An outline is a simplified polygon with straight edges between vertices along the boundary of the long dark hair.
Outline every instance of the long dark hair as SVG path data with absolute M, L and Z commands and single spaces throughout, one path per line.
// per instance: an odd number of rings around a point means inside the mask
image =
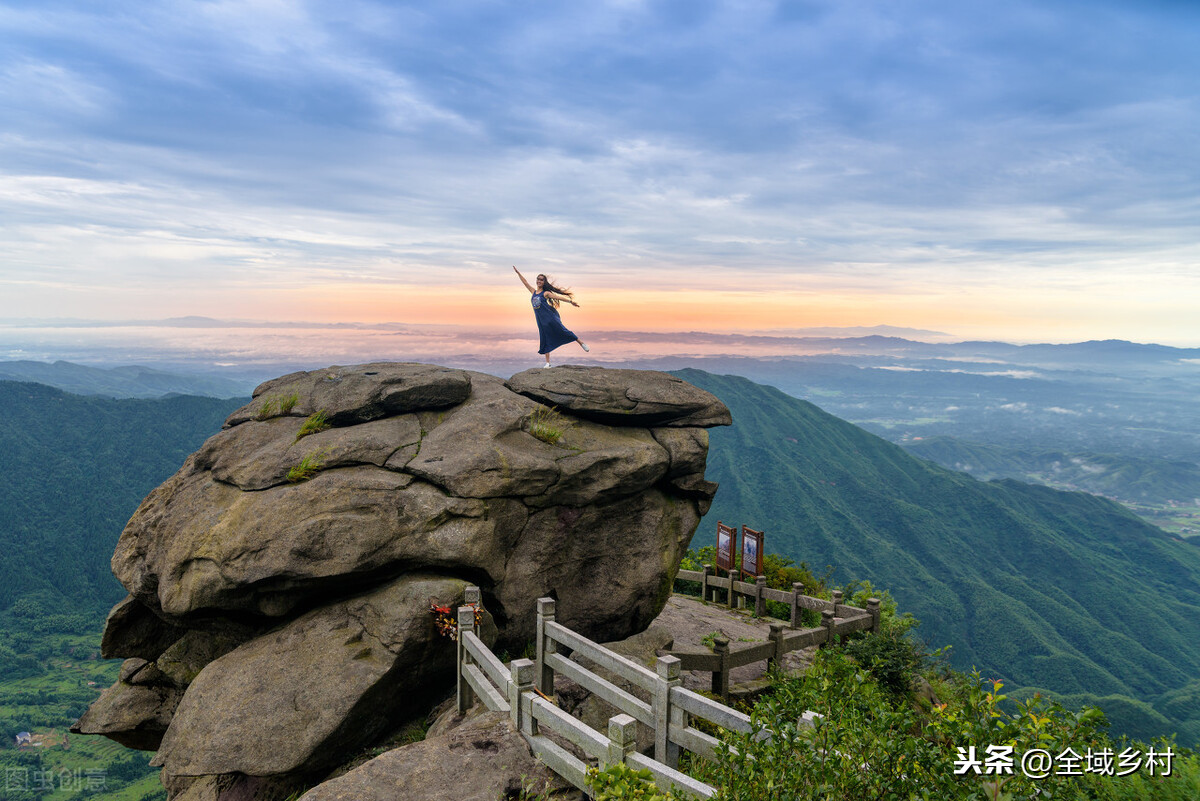
M 569 289 L 560 288 L 553 283 L 550 277 L 543 273 L 537 276 L 543 278 L 543 283 L 542 292 L 549 291 L 573 299 L 573 292 Z M 545 298 L 554 308 L 558 308 L 560 304 L 558 300 L 551 298 Z

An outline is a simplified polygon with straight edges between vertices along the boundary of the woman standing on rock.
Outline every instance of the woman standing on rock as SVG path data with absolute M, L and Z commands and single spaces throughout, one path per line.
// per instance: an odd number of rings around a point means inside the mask
M 515 266 L 512 267 L 524 285 L 531 293 L 531 301 L 539 331 L 540 340 L 538 353 L 545 355 L 546 361 L 544 367 L 551 367 L 549 353 L 555 349 L 571 342 L 577 342 L 586 353 L 591 349 L 576 335 L 565 327 L 560 318 L 557 308 L 562 300 L 574 306 L 580 307 L 569 290 L 560 289 L 550 282 L 546 275 L 540 273 L 536 278 L 536 288 L 527 281 Z

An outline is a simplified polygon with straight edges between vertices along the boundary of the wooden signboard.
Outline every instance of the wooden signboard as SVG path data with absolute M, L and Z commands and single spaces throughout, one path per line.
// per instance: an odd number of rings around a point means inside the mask
M 743 524 L 741 528 L 742 536 L 742 549 L 741 572 L 743 576 L 755 577 L 762 575 L 763 565 L 763 543 L 764 535 L 762 531 L 754 531 Z
M 718 521 L 717 526 L 717 540 L 715 562 L 715 569 L 729 572 L 734 570 L 734 559 L 737 536 L 737 530 Z

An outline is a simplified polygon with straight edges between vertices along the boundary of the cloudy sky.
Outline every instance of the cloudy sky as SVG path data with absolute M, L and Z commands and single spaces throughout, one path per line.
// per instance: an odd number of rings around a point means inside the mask
M 763 330 L 888 324 L 1024 342 L 1117 338 L 1200 346 L 1200 4 L 1187 0 L 974 3 L 957 0 L 823 0 L 788 2 L 400 2 L 268 0 L 0 0 L 0 318 L 147 319 L 189 315 L 269 321 L 299 320 L 533 326 L 528 301 L 510 266 L 554 275 L 576 290 L 582 307 L 564 312 L 576 330 Z

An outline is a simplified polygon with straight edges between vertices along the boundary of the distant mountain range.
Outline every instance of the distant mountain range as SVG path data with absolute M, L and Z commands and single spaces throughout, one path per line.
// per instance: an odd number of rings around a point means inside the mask
M 1143 737 L 1177 730 L 1183 742 L 1200 742 L 1200 627 L 1200 550 L 1150 525 L 1117 504 L 1091 495 L 1059 491 L 1012 481 L 983 482 L 914 457 L 900 447 L 830 415 L 807 402 L 741 378 L 682 369 L 675 374 L 718 395 L 733 411 L 733 427 L 712 430 L 708 474 L 721 488 L 692 545 L 709 544 L 717 519 L 766 531 L 766 548 L 819 568 L 831 564 L 838 580 L 866 579 L 892 592 L 902 606 L 924 622 L 919 632 L 934 646 L 952 644 L 952 664 L 1006 679 L 1010 687 L 1046 689 L 1076 701 L 1103 701 L 1116 730 Z
M 100 395 L 119 398 L 156 398 L 172 394 L 228 398 L 249 395 L 254 386 L 243 380 L 229 379 L 211 375 L 173 373 L 141 366 L 124 366 L 108 368 L 91 367 L 64 361 L 50 363 L 34 361 L 0 361 L 0 381 L 32 382 L 54 387 L 79 395 Z

